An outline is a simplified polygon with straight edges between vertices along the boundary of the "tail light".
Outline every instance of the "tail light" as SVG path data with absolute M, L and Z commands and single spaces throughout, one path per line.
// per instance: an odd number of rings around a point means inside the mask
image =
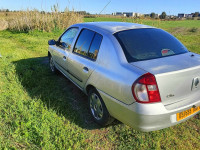
M 161 102 L 160 94 L 159 91 L 155 77 L 155 76 L 150 73 L 147 73 L 143 75 L 137 80 L 136 81 L 133 85 L 132 87 L 132 91 L 133 95 L 137 102 L 142 103 L 148 103 Z

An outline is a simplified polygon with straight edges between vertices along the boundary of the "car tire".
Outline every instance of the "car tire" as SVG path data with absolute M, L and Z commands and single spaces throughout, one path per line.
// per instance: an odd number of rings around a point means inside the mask
M 88 102 L 90 114 L 91 114 L 95 122 L 102 126 L 105 126 L 113 122 L 114 120 L 115 119 L 111 116 L 110 115 L 100 95 L 96 89 L 92 88 L 93 89 L 90 89 L 88 96 Z
M 51 72 L 56 73 L 58 73 L 57 67 L 56 69 L 53 59 L 53 57 L 52 56 L 49 56 L 49 65 Z

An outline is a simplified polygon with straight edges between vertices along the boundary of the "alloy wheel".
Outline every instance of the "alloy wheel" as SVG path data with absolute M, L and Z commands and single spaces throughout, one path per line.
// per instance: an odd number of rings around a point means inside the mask
M 103 115 L 103 110 L 101 102 L 99 96 L 94 93 L 92 93 L 90 97 L 90 107 L 92 114 L 93 115 L 95 119 L 99 120 L 102 119 Z

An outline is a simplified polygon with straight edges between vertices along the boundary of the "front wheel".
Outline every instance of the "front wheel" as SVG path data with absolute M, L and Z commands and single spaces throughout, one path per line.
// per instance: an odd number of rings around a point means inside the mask
M 100 95 L 97 91 L 96 89 L 92 89 L 89 91 L 88 98 L 88 103 L 91 115 L 92 115 L 95 122 L 103 126 L 105 126 L 113 122 L 114 120 L 115 119 L 111 117 L 102 99 Z

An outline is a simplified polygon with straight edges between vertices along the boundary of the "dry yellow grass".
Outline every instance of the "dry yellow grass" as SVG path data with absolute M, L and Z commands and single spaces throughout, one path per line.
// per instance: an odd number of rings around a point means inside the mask
M 7 29 L 8 25 L 8 22 L 6 20 L 2 19 L 0 19 L 0 31 L 3 30 Z
M 8 24 L 8 28 L 9 30 L 22 31 L 38 30 L 47 31 L 51 31 L 55 29 L 64 29 L 73 24 L 77 23 L 82 22 L 82 16 L 74 12 L 63 12 L 63 13 L 55 11 L 51 13 L 43 13 L 36 11 L 22 11 L 15 14 L 17 15 L 10 18 L 9 17 Z
M 45 12 L 40 12 L 36 10 L 31 10 L 15 12 L 1 12 L 0 15 L 0 30 L 3 30 L 8 29 L 14 31 L 19 31 L 26 32 L 32 30 L 51 31 L 57 29 L 65 29 L 71 25 L 76 23 L 83 22 L 83 16 L 73 11 L 70 11 L 60 12 L 57 7 L 53 7 L 52 12 L 47 13 Z

